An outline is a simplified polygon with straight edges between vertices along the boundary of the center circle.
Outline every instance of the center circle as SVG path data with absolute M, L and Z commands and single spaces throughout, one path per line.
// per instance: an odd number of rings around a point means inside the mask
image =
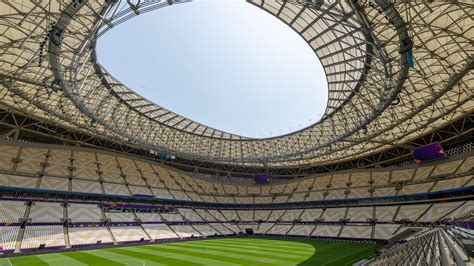
M 176 5 L 140 15 L 110 30 L 98 40 L 97 47 L 98 60 L 108 71 L 125 85 L 149 100 L 175 113 L 210 127 L 241 136 L 256 138 L 266 138 L 290 133 L 314 124 L 325 114 L 328 98 L 328 85 L 323 67 L 311 47 L 292 29 L 271 15 L 245 2 L 200 1 Z

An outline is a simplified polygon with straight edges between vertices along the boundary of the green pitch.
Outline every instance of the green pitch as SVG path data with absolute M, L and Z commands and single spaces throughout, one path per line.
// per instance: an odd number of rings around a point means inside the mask
M 224 239 L 215 239 L 162 244 L 90 250 L 77 252 L 67 252 L 6 258 L 0 259 L 0 265 L 43 265 L 66 266 L 99 265 L 122 265 L 141 266 L 164 265 L 213 265 L 217 266 L 250 265 L 276 265 L 280 266 L 287 265 L 349 265 L 374 254 L 375 250 L 381 247 L 381 245 L 309 240 L 269 239 L 257 238 L 226 238 Z

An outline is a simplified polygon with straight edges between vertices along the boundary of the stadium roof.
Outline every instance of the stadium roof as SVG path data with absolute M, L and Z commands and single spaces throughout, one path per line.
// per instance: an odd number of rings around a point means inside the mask
M 2 105 L 20 113 L 82 132 L 90 133 L 143 148 L 169 152 L 186 158 L 251 166 L 263 164 L 268 167 L 320 164 L 348 160 L 401 145 L 472 112 L 472 79 L 474 31 L 472 25 L 473 4 L 469 1 L 445 2 L 419 2 L 393 3 L 389 1 L 247 1 L 252 5 L 275 16 L 297 32 L 312 47 L 325 69 L 329 86 L 329 98 L 328 107 L 322 119 L 314 125 L 288 135 L 263 139 L 253 139 L 227 133 L 195 122 L 163 108 L 137 94 L 108 73 L 96 60 L 95 44 L 97 39 L 109 29 L 140 14 L 187 1 L 146 1 L 137 5 L 124 1 L 53 1 L 5 1 L 0 3 L 0 85 L 0 101 Z

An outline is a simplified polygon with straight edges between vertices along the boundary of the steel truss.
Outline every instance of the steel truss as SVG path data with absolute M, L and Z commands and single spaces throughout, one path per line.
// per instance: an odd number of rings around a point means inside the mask
M 226 180 L 231 180 L 235 178 L 253 178 L 255 173 L 268 172 L 275 178 L 291 179 L 308 176 L 313 174 L 352 169 L 373 168 L 380 168 L 395 165 L 412 160 L 411 149 L 434 142 L 439 142 L 447 149 L 458 146 L 466 142 L 472 142 L 472 136 L 474 129 L 474 114 L 468 114 L 455 121 L 450 121 L 445 125 L 430 132 L 418 138 L 400 145 L 395 145 L 389 149 L 367 156 L 336 163 L 306 167 L 288 167 L 268 168 L 243 166 L 238 164 L 231 165 L 227 164 L 211 163 L 203 161 L 191 160 L 179 157 L 174 160 L 165 160 L 150 154 L 148 150 L 138 148 L 128 143 L 117 143 L 103 137 L 52 124 L 48 121 L 40 121 L 12 111 L 0 109 L 0 138 L 21 141 L 35 142 L 88 147 L 144 157 L 154 160 L 158 160 L 167 165 L 198 174 L 210 175 Z

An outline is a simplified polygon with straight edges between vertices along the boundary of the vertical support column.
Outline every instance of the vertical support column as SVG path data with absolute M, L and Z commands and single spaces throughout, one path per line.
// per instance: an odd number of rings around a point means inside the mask
M 39 173 L 39 177 L 37 181 L 36 187 L 34 188 L 39 189 L 42 181 L 42 179 L 45 173 L 46 173 L 46 169 L 48 165 L 48 161 L 51 155 L 51 149 L 48 149 L 48 150 L 45 155 L 44 161 L 41 164 L 41 169 Z
M 142 223 L 141 219 L 139 219 L 135 212 L 133 212 L 134 220 L 139 223 L 139 226 L 145 234 L 150 240 L 152 242 L 154 242 L 154 240 L 148 233 L 143 226 Z
M 373 221 L 375 221 L 372 225 L 371 237 L 373 240 L 375 233 L 375 228 L 378 221 L 377 222 L 376 212 L 376 208 L 374 205 L 372 208 L 372 217 Z
M 103 218 L 104 224 L 105 222 L 104 226 L 107 230 L 109 234 L 109 235 L 112 240 L 114 244 L 115 245 L 119 244 L 118 243 L 109 226 L 108 220 L 109 221 L 105 215 L 105 212 L 102 207 L 101 210 L 101 211 Z
M 137 171 L 140 175 L 141 178 L 144 182 L 150 193 L 150 195 L 153 195 L 153 191 L 151 190 L 151 186 L 147 179 L 143 173 L 142 169 L 139 167 L 135 160 L 133 160 L 133 162 L 135 166 Z
M 16 239 L 14 253 L 21 253 L 21 247 L 24 236 L 25 230 L 26 225 L 28 221 L 32 203 L 32 201 L 29 201 L 24 203 L 28 205 L 26 206 L 25 212 L 22 219 L 21 220 L 21 225 Z
M 99 183 L 101 190 L 102 194 L 106 194 L 105 189 L 103 184 L 102 173 L 103 173 L 100 166 L 101 164 L 96 153 L 94 153 L 96 168 L 97 168 L 96 172 L 98 176 Z
M 129 186 L 128 180 L 125 178 L 127 177 L 123 170 L 123 168 L 120 164 L 117 158 L 115 157 L 114 157 L 117 167 L 118 168 L 120 172 L 120 176 L 123 180 L 124 183 L 126 187 L 128 192 L 129 192 L 129 195 L 133 195 L 133 194 Z
M 63 205 L 63 221 L 64 221 L 63 225 L 63 229 L 65 240 L 66 248 L 71 248 L 69 236 L 68 231 L 68 224 L 69 222 L 67 208 L 68 204 L 66 201 Z
M 74 151 L 72 151 L 70 152 L 69 163 L 70 161 L 68 168 L 69 173 L 68 178 L 68 191 L 72 191 L 72 184 L 73 174 L 75 169 L 74 168 Z

